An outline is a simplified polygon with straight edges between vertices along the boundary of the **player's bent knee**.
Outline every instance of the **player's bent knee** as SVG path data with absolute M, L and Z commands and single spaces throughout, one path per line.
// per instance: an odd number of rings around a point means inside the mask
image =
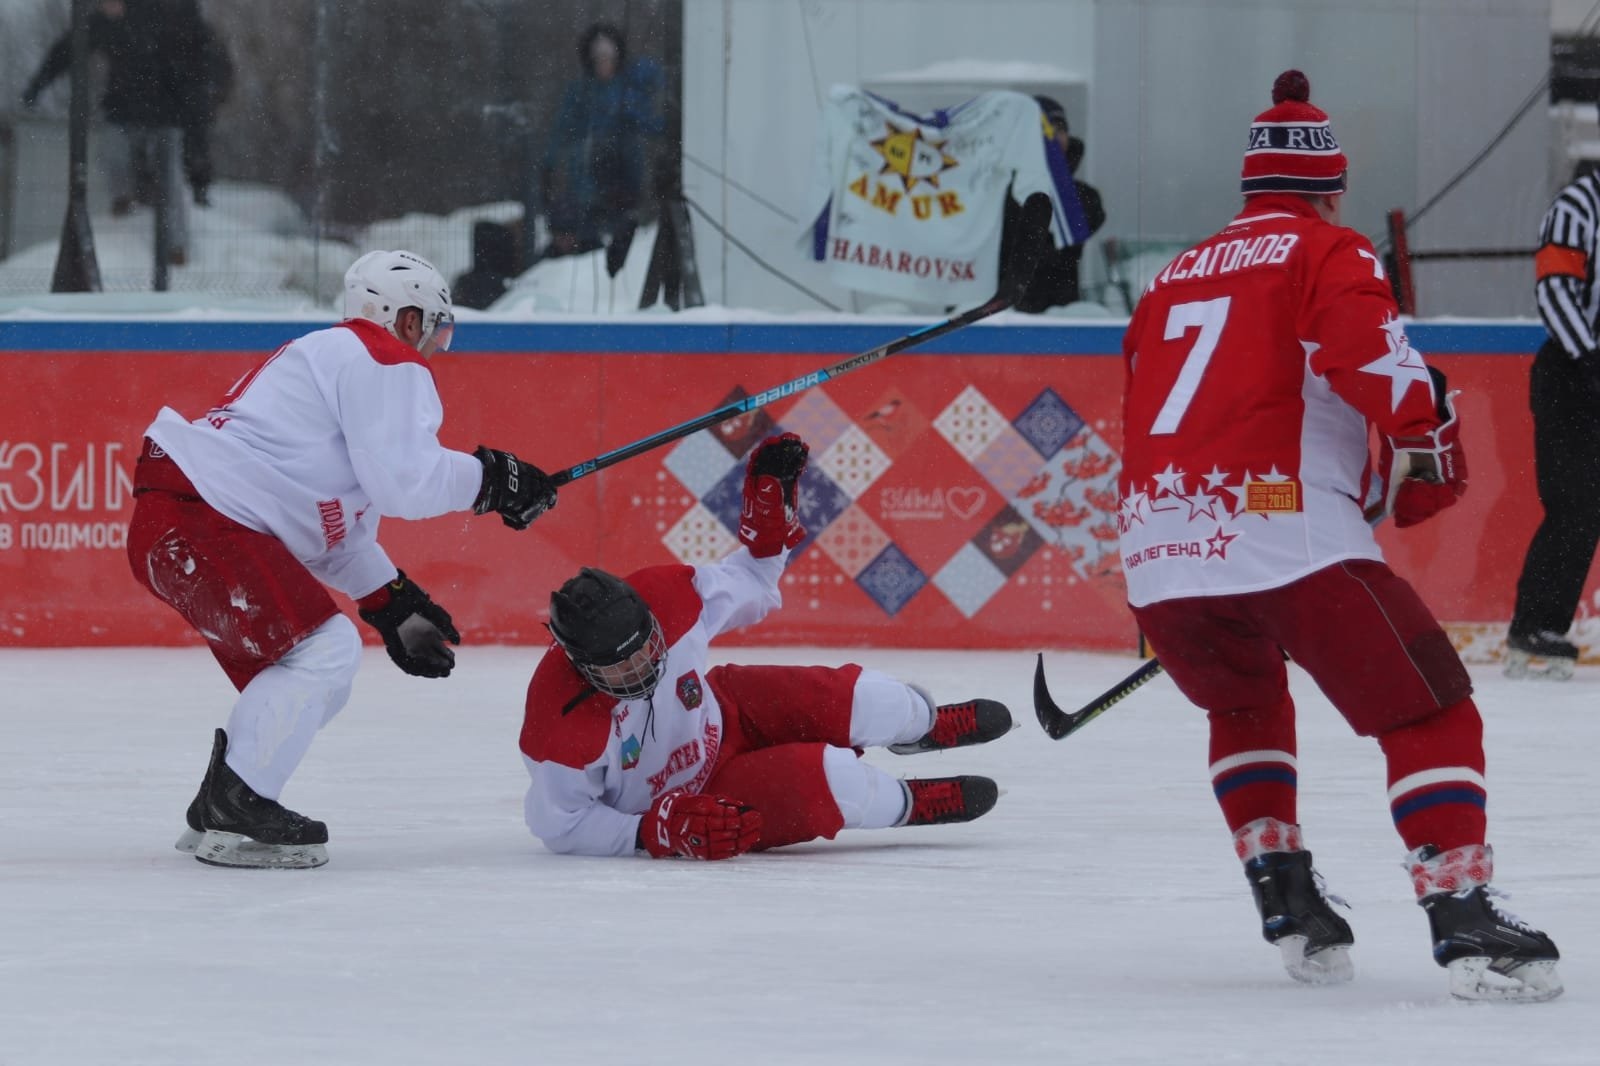
M 315 680 L 330 684 L 346 684 L 354 677 L 359 667 L 362 649 L 360 634 L 352 622 L 344 614 L 338 614 L 312 631 L 279 661 L 278 665 Z
M 1435 628 L 1411 639 L 1405 650 L 1419 683 L 1394 686 L 1390 695 L 1369 700 L 1361 707 L 1346 709 L 1345 716 L 1357 733 L 1366 736 L 1375 736 L 1425 719 L 1468 699 L 1473 692 L 1470 676 L 1443 629 Z

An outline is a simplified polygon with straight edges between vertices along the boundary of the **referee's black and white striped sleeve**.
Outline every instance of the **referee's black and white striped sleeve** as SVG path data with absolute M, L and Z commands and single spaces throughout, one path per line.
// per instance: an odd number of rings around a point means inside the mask
M 1600 188 L 1592 176 L 1586 176 L 1564 187 L 1546 214 L 1541 227 L 1540 247 L 1536 260 L 1536 301 L 1542 318 L 1552 338 L 1575 358 L 1599 347 L 1595 322 L 1600 316 L 1600 293 L 1593 282 L 1597 239 L 1600 235 Z

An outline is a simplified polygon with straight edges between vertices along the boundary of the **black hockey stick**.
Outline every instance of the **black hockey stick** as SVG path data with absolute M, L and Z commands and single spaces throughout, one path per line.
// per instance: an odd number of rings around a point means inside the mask
M 1038 657 L 1034 682 L 1034 702 L 1037 718 L 1047 734 L 1054 740 L 1063 739 L 1093 720 L 1162 672 L 1161 662 L 1153 657 L 1112 688 L 1106 691 L 1075 712 L 1063 711 L 1052 699 L 1046 682 L 1042 652 Z
M 993 297 L 983 304 L 955 316 L 920 329 L 838 363 L 730 403 L 702 415 L 550 475 L 555 485 L 561 486 L 615 464 L 733 418 L 893 355 L 950 333 L 1009 308 L 1020 295 L 1050 242 L 1049 229 L 1052 207 L 1048 196 L 1036 192 L 1024 203 L 1006 279 Z

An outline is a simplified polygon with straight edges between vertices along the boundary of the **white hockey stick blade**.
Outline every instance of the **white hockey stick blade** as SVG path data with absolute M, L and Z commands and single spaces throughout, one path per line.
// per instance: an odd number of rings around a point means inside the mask
M 197 851 L 204 836 L 203 832 L 186 827 L 183 833 L 174 844 L 175 849 L 186 854 L 193 854 Z
M 1299 982 L 1312 985 L 1328 985 L 1345 983 L 1353 980 L 1354 970 L 1347 946 L 1330 947 L 1309 956 L 1305 954 L 1306 938 L 1302 936 L 1286 936 L 1277 942 L 1284 968 L 1290 977 Z
M 1487 957 L 1469 957 L 1454 960 L 1447 965 L 1451 995 L 1458 999 L 1476 1002 L 1510 1002 L 1531 1003 L 1548 1001 L 1562 994 L 1564 986 L 1557 970 L 1555 960 L 1543 960 L 1526 962 L 1503 973 L 1491 968 L 1491 959 Z
M 310 869 L 324 865 L 329 861 L 324 844 L 293 845 L 263 844 L 243 835 L 207 830 L 195 854 L 195 858 L 202 863 L 215 866 L 260 869 Z

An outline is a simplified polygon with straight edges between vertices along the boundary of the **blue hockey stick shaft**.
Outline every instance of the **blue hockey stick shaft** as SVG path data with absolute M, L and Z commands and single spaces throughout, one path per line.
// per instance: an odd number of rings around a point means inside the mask
M 824 369 L 817 370 L 723 406 L 700 416 L 552 474 L 552 480 L 560 486 L 653 449 L 792 395 L 910 348 L 927 342 L 997 313 L 1011 306 L 1014 294 L 999 293 L 984 304 L 942 321 L 922 328 Z

